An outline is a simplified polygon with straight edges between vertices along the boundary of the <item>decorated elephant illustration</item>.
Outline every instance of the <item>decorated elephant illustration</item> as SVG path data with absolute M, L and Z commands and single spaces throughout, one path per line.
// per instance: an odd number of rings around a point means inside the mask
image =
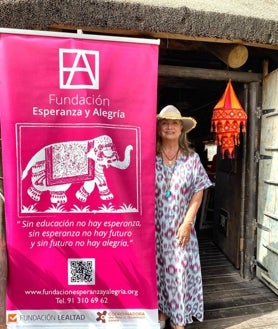
M 22 181 L 26 178 L 30 169 L 32 169 L 31 180 L 31 185 L 27 190 L 28 195 L 35 201 L 39 201 L 43 192 L 49 191 L 51 196 L 49 200 L 53 203 L 67 203 L 67 197 L 65 193 L 70 187 L 74 183 L 82 182 L 82 185 L 75 195 L 78 200 L 85 202 L 97 185 L 101 200 L 106 200 L 113 199 L 114 195 L 110 190 L 108 186 L 105 174 L 104 169 L 111 166 L 123 170 L 129 167 L 130 163 L 130 154 L 133 147 L 129 144 L 125 149 L 124 159 L 120 161 L 114 144 L 111 138 L 107 135 L 103 135 L 87 141 L 72 141 L 57 143 L 45 146 L 41 149 L 31 158 L 22 174 Z

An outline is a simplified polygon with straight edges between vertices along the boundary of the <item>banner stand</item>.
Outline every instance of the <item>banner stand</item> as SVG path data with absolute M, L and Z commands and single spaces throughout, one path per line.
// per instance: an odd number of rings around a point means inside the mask
M 105 325 L 111 328 L 144 328 L 159 329 L 156 283 L 155 233 L 155 169 L 156 111 L 159 40 L 155 40 L 82 34 L 79 30 L 75 33 L 64 33 L 7 29 L 0 29 L 0 106 L 8 261 L 7 308 L 7 328 L 101 328 Z

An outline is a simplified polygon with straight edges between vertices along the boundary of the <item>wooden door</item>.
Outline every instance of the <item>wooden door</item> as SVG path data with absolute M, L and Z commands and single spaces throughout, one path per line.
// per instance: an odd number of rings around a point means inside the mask
M 258 195 L 257 237 L 257 266 L 256 273 L 259 278 L 278 295 L 278 203 L 278 68 L 263 79 L 263 91 L 261 125 L 260 155 L 259 166 Z

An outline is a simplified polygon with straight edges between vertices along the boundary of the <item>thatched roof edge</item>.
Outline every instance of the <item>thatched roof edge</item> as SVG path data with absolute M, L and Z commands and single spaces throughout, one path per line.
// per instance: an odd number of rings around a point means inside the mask
M 39 0 L 18 1 L 15 0 L 11 1 L 0 1 L 0 7 L 1 27 L 5 28 L 28 29 L 40 29 L 45 30 L 54 25 L 69 26 L 74 26 L 82 28 L 87 27 L 90 29 L 110 29 L 130 30 L 145 33 L 168 33 L 181 34 L 193 37 L 215 38 L 231 40 L 239 40 L 250 43 L 259 43 L 269 45 L 278 45 L 278 21 L 238 15 L 233 15 L 228 13 L 210 12 L 197 10 L 193 10 L 185 6 L 177 8 L 172 7 L 145 5 L 142 3 L 94 0 L 82 1 L 67 0 L 63 1 L 55 0 Z

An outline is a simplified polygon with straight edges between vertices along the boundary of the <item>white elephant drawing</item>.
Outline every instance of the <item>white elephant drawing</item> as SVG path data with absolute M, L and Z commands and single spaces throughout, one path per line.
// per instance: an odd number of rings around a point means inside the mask
M 97 185 L 101 200 L 106 200 L 113 199 L 114 195 L 109 189 L 104 171 L 104 168 L 113 167 L 124 170 L 130 166 L 130 154 L 133 147 L 129 144 L 125 149 L 124 159 L 120 161 L 114 144 L 111 138 L 107 135 L 102 135 L 93 139 L 84 141 L 72 141 L 64 142 L 48 145 L 39 150 L 30 160 L 27 165 L 22 174 L 22 182 L 27 176 L 30 169 L 32 169 L 31 178 L 31 184 L 27 190 L 28 195 L 35 201 L 39 201 L 43 192 L 50 191 L 50 199 L 51 203 L 66 203 L 67 199 L 66 192 L 74 182 L 82 182 L 82 185 L 75 195 L 78 200 L 85 202 Z

